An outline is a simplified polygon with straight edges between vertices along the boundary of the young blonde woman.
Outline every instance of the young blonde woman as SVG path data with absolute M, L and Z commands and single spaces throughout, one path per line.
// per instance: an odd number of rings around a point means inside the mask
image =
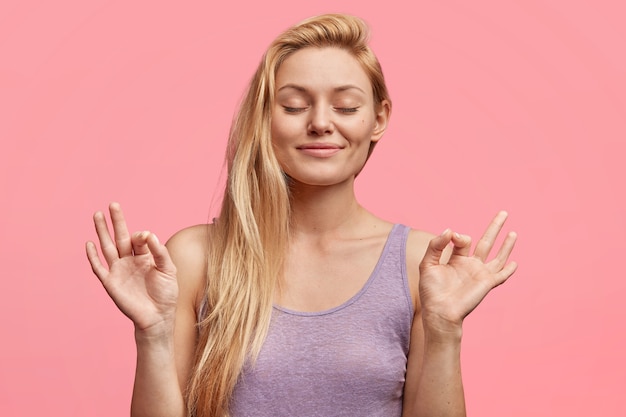
M 507 216 L 503 211 L 496 216 L 472 252 L 470 237 L 447 230 L 436 236 L 382 220 L 359 205 L 354 195 L 354 181 L 388 124 L 391 105 L 379 63 L 367 45 L 367 28 L 359 18 L 343 15 L 322 15 L 305 21 L 281 34 L 270 46 L 257 69 L 231 130 L 227 151 L 228 179 L 220 216 L 210 225 L 193 226 L 177 233 L 163 246 L 152 232 L 129 233 L 119 204 L 109 205 L 113 236 L 102 212 L 93 215 L 100 246 L 107 268 L 100 260 L 95 243 L 87 242 L 87 255 L 94 272 L 121 311 L 134 322 L 137 348 L 137 364 L 131 411 L 132 416 L 272 416 L 386 416 L 465 416 L 465 407 L 460 365 L 462 322 L 492 288 L 504 282 L 514 271 L 517 264 L 508 261 L 516 236 L 510 232 L 492 260 L 487 258 Z

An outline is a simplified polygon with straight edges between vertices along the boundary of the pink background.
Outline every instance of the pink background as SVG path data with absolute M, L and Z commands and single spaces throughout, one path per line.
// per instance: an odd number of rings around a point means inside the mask
M 625 226 L 626 69 L 624 7 L 619 1 L 556 1 L 516 0 L 421 2 L 400 1 L 232 2 L 147 2 L 63 0 L 51 2 L 17 1 L 0 4 L 0 186 L 1 328 L 0 359 L 0 416 L 127 416 L 134 368 L 133 326 L 114 307 L 90 270 L 84 255 L 83 241 L 94 238 L 90 215 L 113 199 L 123 203 L 132 229 L 151 229 L 164 239 L 183 226 L 205 222 L 216 212 L 225 140 L 233 111 L 265 47 L 279 31 L 307 16 L 332 11 L 350 12 L 365 18 L 373 28 L 373 47 L 382 61 L 395 105 L 390 128 L 359 180 L 360 201 L 384 218 L 436 232 L 448 227 L 477 236 L 497 209 L 507 209 L 520 241 L 513 256 L 521 265 L 514 278 L 491 294 L 466 322 L 462 361 L 470 416 L 626 416 L 625 274 L 622 261 Z

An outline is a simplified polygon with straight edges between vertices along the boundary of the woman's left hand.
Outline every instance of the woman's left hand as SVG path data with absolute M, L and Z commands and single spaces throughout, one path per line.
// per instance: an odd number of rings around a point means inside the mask
M 509 232 L 493 260 L 486 260 L 507 217 L 507 212 L 501 211 L 492 221 L 470 256 L 471 237 L 454 233 L 448 229 L 430 241 L 428 248 L 420 265 L 420 280 L 419 289 L 424 329 L 439 334 L 460 334 L 463 319 L 480 303 L 490 290 L 506 281 L 516 271 L 517 263 L 507 261 L 514 247 L 516 233 Z M 453 245 L 452 253 L 447 263 L 441 263 L 442 253 L 451 241 Z

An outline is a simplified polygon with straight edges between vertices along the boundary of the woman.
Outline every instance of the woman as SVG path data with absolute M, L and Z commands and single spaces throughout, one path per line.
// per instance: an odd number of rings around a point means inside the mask
M 514 271 L 517 264 L 508 261 L 516 237 L 509 232 L 493 261 L 486 261 L 507 214 L 498 213 L 470 255 L 470 238 L 448 230 L 437 236 L 380 220 L 357 203 L 353 182 L 387 127 L 391 105 L 379 63 L 367 45 L 367 28 L 360 19 L 339 14 L 314 17 L 282 33 L 270 46 L 256 72 L 231 130 L 227 152 L 228 179 L 220 216 L 212 225 L 198 225 L 178 232 L 163 246 L 152 232 L 128 233 L 119 204 L 109 206 L 114 236 L 110 235 L 103 212 L 93 215 L 100 244 L 108 269 L 101 263 L 94 243 L 87 242 L 87 255 L 93 270 L 121 311 L 134 322 L 137 348 L 137 365 L 132 404 L 132 416 L 463 416 L 465 409 L 460 369 L 461 322 L 492 288 L 504 282 Z

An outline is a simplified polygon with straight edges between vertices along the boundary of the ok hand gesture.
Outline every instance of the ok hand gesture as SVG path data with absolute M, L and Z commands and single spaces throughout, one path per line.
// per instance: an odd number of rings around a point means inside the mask
M 454 233 L 448 229 L 430 241 L 428 248 L 420 265 L 420 299 L 422 307 L 422 317 L 425 328 L 439 332 L 459 332 L 463 319 L 478 305 L 491 289 L 505 282 L 516 271 L 517 263 L 507 261 L 514 247 L 516 234 L 510 231 L 493 259 L 487 259 L 497 237 L 507 217 L 507 213 L 502 211 L 494 218 L 470 256 L 471 237 Z M 451 241 L 454 246 L 448 263 L 441 263 L 442 252 Z
M 86 248 L 87 256 L 93 271 L 117 306 L 123 313 L 133 321 L 137 330 L 144 331 L 162 331 L 164 325 L 168 328 L 173 325 L 175 309 L 178 295 L 178 287 L 176 279 L 176 269 L 165 246 L 161 244 L 153 233 L 141 232 L 129 234 L 121 208 L 118 203 L 112 203 L 109 207 L 114 234 L 114 239 L 110 235 L 104 214 L 100 212 L 94 213 L 94 222 L 102 253 L 108 266 L 108 270 L 101 262 L 95 244 L 87 241 Z

